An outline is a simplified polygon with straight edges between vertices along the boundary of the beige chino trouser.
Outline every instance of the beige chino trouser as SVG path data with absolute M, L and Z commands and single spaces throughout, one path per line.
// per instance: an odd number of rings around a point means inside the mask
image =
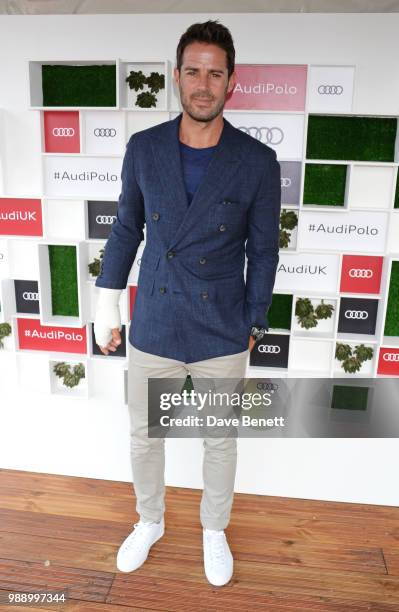
M 213 358 L 188 364 L 180 361 L 143 352 L 130 344 L 129 349 L 128 378 L 128 403 L 130 423 L 130 450 L 134 490 L 136 497 L 136 509 L 142 521 L 160 521 L 165 511 L 164 497 L 165 493 L 164 471 L 165 465 L 165 438 L 148 438 L 148 378 L 184 379 L 190 372 L 195 390 L 199 390 L 195 384 L 202 378 L 245 378 L 249 349 L 236 354 Z M 229 522 L 233 501 L 237 459 L 237 437 L 203 437 L 204 456 L 203 461 L 203 491 L 200 506 L 200 518 L 202 527 L 212 529 L 225 529 Z M 165 381 L 166 389 L 169 382 Z

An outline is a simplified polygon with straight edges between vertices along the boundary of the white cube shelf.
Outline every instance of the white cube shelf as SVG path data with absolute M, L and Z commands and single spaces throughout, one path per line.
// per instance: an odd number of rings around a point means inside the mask
M 388 306 L 389 290 L 391 282 L 392 266 L 393 262 L 399 261 L 399 256 L 391 256 L 387 262 L 385 282 L 386 284 L 386 294 L 384 302 L 383 319 L 381 335 L 381 339 L 380 341 L 383 346 L 392 347 L 399 347 L 399 336 L 387 335 L 383 335 L 385 330 L 385 323 L 387 314 Z
M 5 279 L 0 279 L 0 322 L 7 322 L 11 324 L 10 321 L 11 317 L 15 314 L 16 310 L 15 294 L 14 287 L 14 280 L 7 278 Z
M 43 325 L 56 325 L 80 328 L 86 324 L 87 320 L 87 308 L 88 308 L 86 296 L 85 260 L 84 256 L 85 246 L 85 242 L 63 241 L 53 241 L 50 243 L 43 241 L 39 241 L 36 246 L 38 254 L 39 266 L 39 292 L 40 314 L 40 323 Z M 78 302 L 79 315 L 75 316 L 53 315 L 52 310 L 51 287 L 51 278 L 48 244 L 60 246 L 72 246 L 76 248 L 77 278 Z
M 375 376 L 376 365 L 378 358 L 378 347 L 377 343 L 367 342 L 348 342 L 339 340 L 334 345 L 333 360 L 333 377 L 351 377 L 356 376 L 371 377 Z M 373 357 L 370 359 L 362 362 L 360 369 L 354 373 L 346 372 L 342 366 L 342 362 L 335 358 L 336 344 L 348 344 L 352 349 L 352 354 L 356 345 L 364 344 L 367 347 L 371 347 L 373 350 Z
M 112 155 L 124 156 L 126 140 L 126 114 L 120 111 L 85 111 L 81 110 L 80 117 L 81 151 L 85 154 L 94 156 L 101 155 L 107 156 Z
M 86 227 L 85 200 L 79 200 L 51 199 L 43 198 L 43 230 L 44 238 L 48 240 L 70 239 L 80 241 L 85 240 L 87 231 Z
M 344 161 L 334 160 L 330 160 L 326 161 L 322 160 L 306 159 L 303 173 L 301 186 L 300 209 L 308 211 L 327 211 L 332 213 L 332 214 L 344 211 L 348 209 L 348 202 L 350 186 L 351 170 L 351 165 Z M 303 202 L 305 182 L 306 165 L 318 165 L 316 164 L 327 165 L 346 166 L 346 174 L 344 194 L 342 201 L 342 205 L 332 204 L 319 204 L 318 202 L 306 203 Z
M 292 338 L 290 343 L 289 362 L 289 371 L 291 375 L 296 372 L 317 372 L 328 377 L 330 376 L 330 371 L 333 347 L 333 340 L 329 341 L 315 338 L 313 339 Z
M 293 298 L 292 325 L 291 327 L 293 335 L 297 337 L 320 338 L 333 338 L 336 326 L 337 314 L 337 299 L 323 298 L 324 297 L 317 298 L 304 295 L 295 294 Z M 308 298 L 312 305 L 314 310 L 322 303 L 333 306 L 333 309 L 331 317 L 326 319 L 317 319 L 317 326 L 307 329 L 301 325 L 298 317 L 295 313 L 296 304 L 298 299 L 303 299 Z
M 168 90 L 169 86 L 168 69 L 168 61 L 149 61 L 139 62 L 120 59 L 119 62 L 119 99 L 122 110 L 156 111 L 168 109 Z M 155 107 L 143 108 L 136 105 L 137 96 L 143 92 L 150 92 L 150 87 L 146 84 L 143 85 L 143 89 L 136 91 L 130 88 L 129 83 L 125 81 L 131 71 L 141 71 L 148 78 L 152 72 L 157 72 L 164 75 L 165 83 L 165 87 L 155 94 L 157 101 Z
M 17 351 L 15 354 L 17 364 L 18 382 L 18 386 L 22 389 L 39 393 L 50 394 L 50 381 L 48 371 L 49 353 L 37 351 Z
M 82 256 L 84 260 L 84 276 L 85 280 L 95 283 L 98 277 L 92 275 L 89 270 L 89 264 L 94 263 L 96 259 L 100 261 L 100 267 L 101 265 L 101 255 L 100 251 L 105 248 L 106 242 L 105 240 L 101 241 L 97 240 L 86 240 L 85 247 L 82 253 Z
M 86 358 L 70 360 L 70 359 L 50 358 L 48 362 L 49 374 L 49 379 L 50 393 L 73 399 L 87 399 L 89 396 L 89 377 L 90 361 Z M 78 384 L 72 387 L 65 385 L 64 380 L 55 373 L 54 368 L 57 364 L 66 363 L 72 373 L 75 365 L 83 365 L 85 376 L 79 380 Z
M 309 112 L 327 112 L 350 113 L 352 109 L 353 101 L 355 74 L 355 66 L 330 65 L 311 65 L 309 68 L 309 74 L 307 88 L 307 103 Z
M 118 79 L 117 60 L 98 60 L 92 61 L 88 60 L 56 61 L 49 60 L 45 61 L 33 60 L 27 62 L 27 68 L 29 87 L 30 110 L 68 110 L 77 108 L 78 107 L 59 106 L 51 107 L 43 106 L 42 70 L 42 65 L 65 65 L 72 66 L 107 65 L 115 65 L 116 69 L 116 99 L 118 102 Z M 109 107 L 94 107 L 95 110 L 106 109 L 114 110 L 116 107 L 113 106 Z M 84 107 L 88 108 L 92 107 Z
M 39 276 L 39 262 L 37 252 L 37 238 L 22 237 L 20 238 L 9 238 L 7 241 L 8 273 L 10 278 L 14 279 L 33 280 L 38 280 Z
M 354 209 L 358 208 L 365 209 L 381 209 L 386 210 L 392 208 L 396 174 L 396 170 L 392 164 L 382 164 L 378 165 L 364 164 L 352 164 L 350 181 L 349 204 L 350 208 Z
M 5 113 L 4 109 L 0 108 L 0 194 L 6 193 L 7 191 L 5 183 L 6 171 L 5 167 L 6 165 L 5 126 Z
M 388 230 L 387 249 L 386 249 L 388 253 L 395 253 L 399 255 L 399 210 L 392 212 L 390 217 L 389 228 Z
M 4 278 L 8 278 L 10 275 L 8 261 L 9 263 L 8 252 L 8 241 L 5 237 L 0 240 L 0 279 Z

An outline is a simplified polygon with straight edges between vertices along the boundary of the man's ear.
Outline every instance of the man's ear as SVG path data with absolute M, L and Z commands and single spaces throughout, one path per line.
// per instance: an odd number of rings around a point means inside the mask
M 234 90 L 235 84 L 236 86 L 237 76 L 235 71 L 233 71 L 233 72 L 230 76 L 228 86 L 228 93 L 229 93 Z
M 174 74 L 174 79 L 176 83 L 177 84 L 178 84 L 179 76 L 180 75 L 179 71 L 177 67 L 174 67 L 173 76 Z

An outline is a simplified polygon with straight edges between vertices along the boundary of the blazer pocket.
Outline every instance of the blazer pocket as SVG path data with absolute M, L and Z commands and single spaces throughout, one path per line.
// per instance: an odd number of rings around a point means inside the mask
M 152 295 L 153 293 L 155 281 L 155 275 L 146 269 L 141 267 L 138 279 L 137 287 L 138 293 L 142 293 L 148 296 Z
M 160 256 L 159 254 L 145 247 L 140 261 L 140 268 L 137 287 L 138 287 L 138 291 L 148 296 L 153 295 L 155 280 L 155 272 L 159 266 Z
M 218 201 L 213 208 L 213 218 L 217 224 L 225 223 L 226 225 L 233 224 L 233 226 L 237 226 L 245 221 L 248 208 L 248 205 L 242 201 L 225 198 Z

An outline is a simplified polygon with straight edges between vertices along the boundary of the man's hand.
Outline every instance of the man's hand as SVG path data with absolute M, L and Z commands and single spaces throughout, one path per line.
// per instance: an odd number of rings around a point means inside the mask
M 114 353 L 121 342 L 120 332 L 122 329 L 119 305 L 119 301 L 122 290 L 118 289 L 100 288 L 96 309 L 94 325 L 94 333 L 96 342 L 103 354 L 108 355 L 110 350 Z
M 121 343 L 121 337 L 120 333 L 119 328 L 115 328 L 111 330 L 112 338 L 110 342 L 105 346 L 103 347 L 98 345 L 103 354 L 108 355 L 110 350 L 114 353 L 117 349 L 117 348 Z
M 250 352 L 251 352 L 256 343 L 256 340 L 252 337 L 254 336 L 250 336 L 249 343 L 249 347 L 248 347 Z

